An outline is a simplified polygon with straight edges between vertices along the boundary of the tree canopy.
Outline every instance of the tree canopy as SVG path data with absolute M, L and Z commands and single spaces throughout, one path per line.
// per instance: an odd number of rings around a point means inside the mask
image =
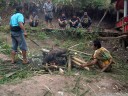
M 88 7 L 101 9 L 105 9 L 108 8 L 111 2 L 111 0 L 53 0 L 53 1 L 57 6 L 57 4 L 66 5 L 71 5 L 75 7 L 85 8 Z M 37 2 L 42 1 L 42 2 L 45 0 L 0 0 L 0 4 L 2 4 L 0 5 L 7 4 L 5 5 L 10 4 L 12 5 L 14 3 L 18 3 L 21 2 L 19 3 L 32 2 L 30 1 Z
M 76 7 L 84 8 L 89 7 L 93 8 L 104 9 L 108 8 L 111 2 L 111 0 L 53 0 L 56 4 L 60 4 L 67 5 L 69 4 Z

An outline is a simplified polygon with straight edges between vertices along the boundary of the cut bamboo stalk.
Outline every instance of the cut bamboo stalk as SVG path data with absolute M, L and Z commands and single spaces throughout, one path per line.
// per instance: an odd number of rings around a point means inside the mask
M 83 52 L 71 49 L 68 50 L 76 52 L 86 55 L 91 56 L 93 54 L 90 54 Z
M 74 45 L 68 48 L 70 49 L 75 47 L 81 44 L 81 43 Z M 83 42 L 82 44 L 84 44 Z
M 50 50 L 42 48 L 41 51 L 48 53 L 50 52 Z
M 68 72 L 72 71 L 71 70 L 71 56 L 69 54 L 68 59 Z
M 78 62 L 83 64 L 88 63 L 84 61 L 79 59 L 80 58 L 73 57 L 71 58 Z
M 74 62 L 76 65 L 81 66 L 82 64 L 74 60 L 71 61 Z M 83 68 L 89 71 L 90 70 L 89 67 L 85 67 Z
M 60 31 L 64 31 L 65 29 L 52 28 L 42 28 L 42 31 L 51 31 L 55 30 Z
M 52 71 L 48 68 L 48 64 L 46 64 L 46 68 L 51 75 L 52 75 Z

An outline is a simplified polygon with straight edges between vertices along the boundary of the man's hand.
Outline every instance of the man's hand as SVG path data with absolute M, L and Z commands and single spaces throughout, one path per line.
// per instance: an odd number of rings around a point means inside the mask
M 60 24 L 63 24 L 62 20 L 61 22 L 60 20 Z
M 27 33 L 28 32 L 24 31 L 24 35 L 27 39 Z
M 47 15 L 46 11 L 44 14 Z
M 85 64 L 81 64 L 80 67 L 82 68 L 87 67 L 87 63 Z
M 84 64 L 81 64 L 80 67 L 83 68 L 84 66 Z
M 24 26 L 22 22 L 19 22 L 20 27 L 23 31 L 24 32 L 24 36 L 27 37 L 27 33 Z

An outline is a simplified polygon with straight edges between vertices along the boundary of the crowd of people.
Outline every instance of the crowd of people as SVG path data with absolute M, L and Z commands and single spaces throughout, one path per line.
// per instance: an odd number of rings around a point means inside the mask
M 12 48 L 11 55 L 12 59 L 11 62 L 12 64 L 15 63 L 15 56 L 18 50 L 18 46 L 21 49 L 23 57 L 23 64 L 25 64 L 29 63 L 28 59 L 27 58 L 27 45 L 25 39 L 26 36 L 27 38 L 27 33 L 24 25 L 25 21 L 23 13 L 24 11 L 22 6 L 18 6 L 16 9 L 16 12 L 11 16 L 10 21 L 10 26 L 12 42 Z M 113 63 L 112 56 L 111 56 L 109 51 L 103 47 L 102 47 L 100 42 L 99 40 L 95 40 L 93 43 L 93 48 L 95 51 L 92 57 L 92 61 L 88 62 L 85 64 L 81 65 L 81 67 L 85 67 L 93 65 L 98 65 L 102 70 L 103 71 L 109 71 L 111 68 L 111 63 Z M 66 28 L 67 24 L 71 25 L 69 26 L 75 28 L 81 27 L 84 28 L 88 28 L 91 24 L 92 22 L 90 18 L 87 13 L 88 12 L 84 12 L 83 16 L 80 18 L 75 15 L 73 15 L 71 19 L 68 22 L 67 18 L 63 12 L 59 19 L 58 17 L 58 23 L 61 29 L 62 28 Z M 52 27 L 53 11 L 52 13 L 53 8 L 53 4 L 52 4 L 51 0 L 47 0 L 46 4 L 45 2 L 43 7 L 44 9 L 46 25 L 49 27 Z M 34 27 L 38 26 L 39 20 L 39 19 L 36 13 L 34 12 L 30 15 L 29 22 L 30 26 Z
M 61 29 L 62 27 L 64 30 L 69 23 L 70 28 L 87 28 L 85 29 L 89 28 L 92 22 L 91 18 L 88 16 L 87 12 L 84 12 L 83 16 L 81 18 L 74 14 L 70 20 L 69 21 L 63 12 L 61 16 L 60 17 L 59 19 L 58 17 L 58 22 Z
M 65 29 L 67 26 L 68 24 L 70 27 L 71 28 L 89 28 L 92 22 L 91 18 L 89 17 L 87 12 L 84 12 L 82 17 L 80 17 L 82 18 L 78 17 L 75 13 L 70 20 L 68 20 L 65 14 L 66 13 L 62 13 L 60 17 L 58 18 L 58 22 L 59 26 L 61 29 Z M 49 28 L 53 28 L 52 19 L 53 21 L 53 7 L 54 9 L 53 4 L 51 1 L 52 0 L 47 0 L 46 4 L 45 2 L 43 6 L 45 18 L 46 26 Z M 29 18 L 30 26 L 34 27 L 38 26 L 39 20 L 39 19 L 37 14 L 38 13 L 33 11 Z

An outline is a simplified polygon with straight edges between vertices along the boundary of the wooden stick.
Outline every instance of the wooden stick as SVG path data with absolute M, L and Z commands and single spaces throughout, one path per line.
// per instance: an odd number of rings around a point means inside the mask
M 75 45 L 74 45 L 68 48 L 69 49 L 70 49 L 77 46 L 81 44 L 85 44 L 84 43 L 80 43 Z
M 41 51 L 48 53 L 50 52 L 50 50 L 42 48 Z
M 46 64 L 46 68 L 49 72 L 52 76 L 52 71 L 49 69 L 48 64 Z
M 84 64 L 88 63 L 84 61 L 83 61 L 78 58 L 74 57 L 71 58 L 78 62 Z
M 74 60 L 72 60 L 76 65 L 81 66 L 82 64 Z
M 5 75 L 6 78 L 10 77 L 16 73 L 17 72 L 11 72 Z
M 68 72 L 72 71 L 71 70 L 71 56 L 69 54 L 68 59 Z
M 118 39 L 127 37 L 127 35 L 120 35 L 122 36 L 112 37 L 100 37 L 98 38 L 104 40 L 113 39 Z
M 92 56 L 92 54 L 90 54 L 83 52 L 71 49 L 68 50 L 76 52 L 83 54 L 90 56 Z
M 52 90 L 47 86 L 45 84 L 44 86 L 49 92 L 53 94 Z
M 38 43 L 31 39 L 32 38 L 27 37 L 28 39 L 36 45 L 40 47 L 41 49 L 41 47 Z
M 81 66 L 82 64 L 74 60 L 71 61 L 74 62 L 76 65 Z M 85 67 L 83 68 L 89 71 L 89 67 Z
M 93 88 L 88 84 L 86 85 L 94 92 L 95 96 L 98 96 Z
M 108 9 L 107 9 L 104 14 L 100 21 L 99 22 L 97 26 L 98 28 L 105 17 L 108 12 Z
M 51 31 L 55 30 L 60 31 L 64 31 L 66 29 L 62 29 L 52 28 L 42 28 L 42 31 Z

